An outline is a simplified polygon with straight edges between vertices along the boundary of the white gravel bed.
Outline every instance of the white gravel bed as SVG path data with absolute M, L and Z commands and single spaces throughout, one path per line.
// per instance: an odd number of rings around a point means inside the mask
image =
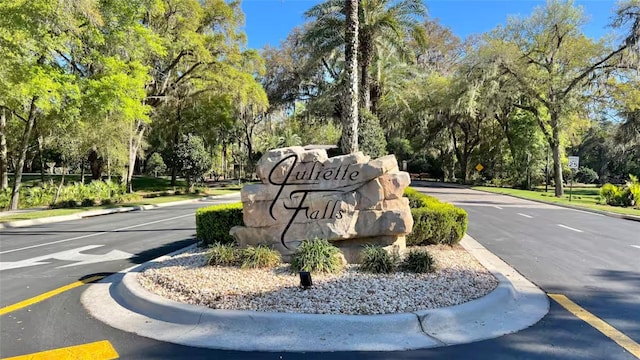
M 206 266 L 205 249 L 196 249 L 157 263 L 146 269 L 138 276 L 138 280 L 145 289 L 171 300 L 219 309 L 247 310 L 277 312 L 326 314 L 383 314 L 408 312 L 457 305 L 486 295 L 498 285 L 496 278 L 460 246 L 428 246 L 427 248 L 437 262 L 435 273 L 419 274 L 401 272 L 387 275 L 379 275 L 358 271 L 357 265 L 351 265 L 341 274 L 330 274 L 312 273 L 313 287 L 305 290 L 300 288 L 298 273 L 292 274 L 286 264 L 273 269 L 243 269 L 232 267 Z

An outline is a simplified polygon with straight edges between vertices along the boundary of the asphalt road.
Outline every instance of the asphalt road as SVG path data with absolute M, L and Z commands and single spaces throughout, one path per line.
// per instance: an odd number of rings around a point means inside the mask
M 513 266 L 528 279 L 548 293 L 562 293 L 640 344 L 640 222 L 614 218 L 589 212 L 580 211 L 492 194 L 464 189 L 428 188 L 427 192 L 468 211 L 470 224 L 468 233 L 494 253 Z
M 426 188 L 427 192 L 464 207 L 469 213 L 469 234 L 549 293 L 561 293 L 640 343 L 640 247 L 640 223 L 601 216 L 520 200 L 505 196 L 473 192 L 463 189 Z M 88 316 L 79 302 L 82 286 L 0 317 L 0 357 L 9 357 L 103 340 L 108 340 L 123 359 L 325 359 L 329 356 L 338 359 L 636 359 L 617 344 L 552 301 L 549 314 L 537 324 L 523 331 L 491 340 L 451 347 L 391 353 L 251 353 L 192 348 L 154 341 L 111 328 Z M 0 231 L 0 305 L 4 307 L 97 273 L 115 272 L 193 243 L 195 208 L 212 204 L 212 201 L 145 211 L 117 214 L 61 223 Z M 80 254 L 99 254 L 103 257 L 87 257 Z M 90 263 L 104 258 L 113 260 Z

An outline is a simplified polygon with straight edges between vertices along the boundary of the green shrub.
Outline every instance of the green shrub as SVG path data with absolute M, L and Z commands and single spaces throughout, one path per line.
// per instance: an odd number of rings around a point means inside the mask
M 216 205 L 198 209 L 196 213 L 196 232 L 197 238 L 205 244 L 212 244 L 217 242 L 224 243 L 234 243 L 234 238 L 228 233 L 233 226 L 239 226 L 244 225 L 242 210 L 242 202 L 237 203 Z
M 441 203 L 438 199 L 422 193 L 412 188 L 407 187 L 404 192 L 404 196 L 408 198 L 409 202 L 410 208 L 416 208 L 425 207 L 430 205 L 434 203 Z
M 165 173 L 167 169 L 167 167 L 162 157 L 159 153 L 155 152 L 150 155 L 146 162 L 145 171 L 148 174 L 157 177 L 159 173 L 161 175 Z
M 381 247 L 373 245 L 366 245 L 363 251 L 360 265 L 360 269 L 367 272 L 376 273 L 391 273 L 396 269 L 399 261 L 399 256 L 396 254 L 391 254 Z
M 635 204 L 636 207 L 640 208 L 640 182 L 638 177 L 633 175 L 629 175 L 631 180 L 628 184 L 629 189 L 633 197 Z
M 435 262 L 432 256 L 428 252 L 427 250 L 410 250 L 402 264 L 402 269 L 408 271 L 416 273 L 424 273 L 431 272 L 435 271 Z
M 386 155 L 386 149 L 387 145 L 385 137 L 384 130 L 380 125 L 380 121 L 376 115 L 366 110 L 361 110 L 359 113 L 359 120 L 360 126 L 358 134 L 358 142 L 360 151 L 374 159 Z
M 303 240 L 298 248 L 296 253 L 292 256 L 291 265 L 291 270 L 295 272 L 302 271 L 336 273 L 342 270 L 343 264 L 340 256 L 341 252 L 338 248 L 332 245 L 326 239 L 315 239 L 313 240 Z
M 612 184 L 606 182 L 601 188 L 599 193 L 601 198 L 603 198 L 608 205 L 615 206 L 623 206 L 621 207 L 631 206 L 633 203 L 633 195 L 630 188 L 622 188 Z
M 135 193 L 131 193 L 129 194 L 124 194 L 114 197 L 114 202 L 119 203 L 126 203 L 137 202 L 142 200 L 142 196 L 139 194 Z
M 235 266 L 240 264 L 240 255 L 237 248 L 232 244 L 213 243 L 215 244 L 210 245 L 207 254 L 208 261 L 206 262 L 210 265 L 215 266 Z
M 259 268 L 272 267 L 278 265 L 281 261 L 281 256 L 279 252 L 268 247 L 263 245 L 249 247 L 241 250 L 242 268 Z
M 94 199 L 88 198 L 86 198 L 82 200 L 81 205 L 83 207 L 90 207 L 94 206 Z
M 11 192 L 10 188 L 6 188 L 8 189 L 0 190 L 0 209 L 5 209 L 9 207 L 10 203 L 11 196 Z
M 582 167 L 579 168 L 579 169 L 575 175 L 575 180 L 580 183 L 587 184 L 593 184 L 598 182 L 599 178 L 599 176 L 596 171 L 588 167 Z
M 458 243 L 462 238 L 467 229 L 468 219 L 467 212 L 448 203 L 443 203 L 433 197 L 421 193 L 412 188 L 406 188 L 404 195 L 408 197 L 414 222 L 413 229 L 411 233 L 407 235 L 407 245 L 444 244 L 452 245 Z

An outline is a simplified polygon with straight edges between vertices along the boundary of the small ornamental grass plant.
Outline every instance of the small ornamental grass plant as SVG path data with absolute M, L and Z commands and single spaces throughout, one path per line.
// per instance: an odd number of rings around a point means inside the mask
M 435 271 L 435 260 L 427 250 L 421 249 L 413 249 L 409 251 L 402 264 L 401 268 L 405 271 L 417 273 L 427 273 Z
M 337 273 L 341 271 L 344 267 L 341 257 L 341 253 L 339 249 L 331 244 L 325 239 L 316 239 L 312 240 L 303 240 L 292 258 L 290 266 L 292 271 L 296 272 L 303 271 L 314 272 Z
M 281 263 L 281 258 L 280 253 L 264 245 L 252 246 L 242 249 L 237 248 L 234 244 L 215 243 L 209 247 L 207 254 L 207 263 L 212 266 L 239 266 L 242 268 L 265 268 L 277 266 Z
M 237 248 L 232 244 L 215 243 L 212 245 L 210 245 L 207 254 L 208 261 L 206 262 L 210 265 L 215 266 L 235 266 L 240 264 L 240 257 Z
M 396 254 L 391 254 L 381 247 L 370 245 L 366 245 L 362 253 L 360 268 L 361 270 L 372 273 L 383 273 L 387 274 L 393 272 L 397 269 L 399 261 L 399 256 Z
M 281 256 L 279 252 L 268 247 L 263 245 L 261 245 L 254 247 L 250 247 L 240 250 L 240 256 L 242 260 L 241 268 L 262 268 L 273 267 L 277 265 L 281 262 Z

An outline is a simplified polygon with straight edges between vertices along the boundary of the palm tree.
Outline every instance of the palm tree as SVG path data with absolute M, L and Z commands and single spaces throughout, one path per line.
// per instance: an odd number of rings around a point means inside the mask
M 358 63 L 360 78 L 360 93 L 361 107 L 370 111 L 371 105 L 370 95 L 371 85 L 371 67 L 380 46 L 391 46 L 399 53 L 408 53 L 404 42 L 409 36 L 422 37 L 425 28 L 421 26 L 420 17 L 426 15 L 426 8 L 421 0 L 359 0 L 358 5 Z M 307 30 L 304 39 L 312 45 L 319 55 L 330 53 L 334 49 L 345 45 L 346 39 L 341 32 L 337 32 L 336 29 L 343 29 L 346 21 L 347 5 L 355 1 L 328 0 L 309 9 L 304 15 L 315 20 Z
M 341 147 L 344 153 L 350 153 L 358 151 L 358 77 L 357 69 L 358 69 L 359 24 L 358 13 L 358 0 L 346 0 L 346 28 L 345 33 L 346 47 L 345 45 L 346 75 L 347 79 L 344 103 L 342 114 L 342 122 L 343 126 L 341 143 Z

